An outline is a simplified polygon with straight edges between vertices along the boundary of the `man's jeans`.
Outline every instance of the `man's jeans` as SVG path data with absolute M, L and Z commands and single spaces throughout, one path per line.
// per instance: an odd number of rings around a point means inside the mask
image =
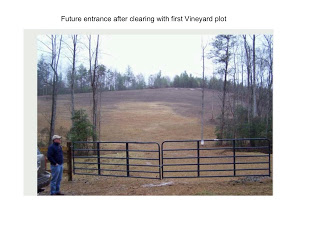
M 63 171 L 63 164 L 61 165 L 56 165 L 58 166 L 51 165 L 51 184 L 50 188 L 51 190 L 51 195 L 55 195 L 56 193 L 60 192 L 60 184 L 62 179 Z

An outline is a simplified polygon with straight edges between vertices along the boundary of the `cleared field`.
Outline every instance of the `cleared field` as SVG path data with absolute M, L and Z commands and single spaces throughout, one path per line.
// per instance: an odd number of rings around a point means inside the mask
M 201 90 L 197 89 L 192 90 L 188 89 L 174 89 L 151 89 L 113 92 L 103 92 L 101 96 L 101 124 L 100 139 L 106 141 L 150 141 L 161 142 L 170 139 L 200 139 Z M 70 101 L 70 95 L 58 95 L 57 108 L 56 130 L 63 135 L 67 133 L 71 126 Z M 50 116 L 51 99 L 47 96 L 38 97 L 38 133 L 49 126 L 48 120 Z M 211 117 L 212 101 L 212 92 L 206 92 L 205 99 L 205 138 L 214 138 L 214 127 L 210 121 Z M 89 116 L 91 115 L 92 94 L 88 93 L 82 94 L 75 94 L 75 109 L 85 109 Z M 219 92 L 214 92 L 214 114 L 216 117 L 219 112 Z
M 162 142 L 168 140 L 200 139 L 201 89 L 173 89 L 151 89 L 115 92 L 103 92 L 101 96 L 101 120 L 100 141 L 135 141 Z M 158 180 L 123 178 L 96 176 L 88 176 L 74 175 L 74 182 L 67 182 L 65 178 L 61 189 L 69 195 L 272 195 L 272 179 L 268 178 L 257 181 L 239 181 L 240 178 L 213 178 L 171 179 Z M 124 146 L 120 144 L 112 147 L 119 151 L 101 153 L 101 166 L 102 174 L 109 175 L 126 175 L 125 156 Z M 215 122 L 211 120 L 212 110 L 215 117 L 219 114 L 219 92 L 205 91 L 205 116 L 204 139 L 215 139 L 214 128 Z M 64 137 L 71 125 L 70 115 L 70 95 L 58 95 L 56 133 Z M 47 97 L 38 97 L 38 133 L 48 127 L 48 119 L 51 100 Z M 142 175 L 137 171 L 150 171 L 149 176 L 158 176 L 159 169 L 151 165 L 157 165 L 158 161 L 134 159 L 134 164 L 146 166 L 131 166 L 132 174 L 138 177 Z M 93 158 L 78 158 L 77 171 L 89 174 L 97 173 L 97 159 L 92 154 Z M 233 164 L 201 166 L 201 170 L 208 170 L 200 174 L 211 175 L 219 175 L 233 174 Z M 75 94 L 76 109 L 84 108 L 90 117 L 91 110 L 92 94 Z M 197 151 L 171 152 L 172 158 L 186 156 L 191 158 L 182 160 L 185 164 L 195 164 L 197 160 L 195 156 Z M 180 169 L 189 170 L 187 173 L 172 172 L 172 175 L 197 176 L 197 166 L 191 165 L 190 166 L 168 167 L 167 170 L 175 171 Z M 267 164 L 250 164 L 253 158 L 247 157 L 241 157 L 241 162 L 248 162 L 248 164 L 242 164 L 240 169 L 255 168 L 266 168 Z M 201 156 L 231 156 L 233 151 L 223 150 L 217 151 L 201 151 Z M 221 162 L 232 163 L 233 158 L 203 158 L 200 163 L 207 164 Z M 130 151 L 130 157 L 151 159 L 156 158 L 154 153 L 146 153 Z M 182 162 L 178 159 L 168 159 L 163 162 L 173 164 Z M 247 156 L 258 153 L 248 152 L 237 152 L 237 155 Z M 178 148 L 189 148 L 188 143 L 184 143 Z M 237 165 L 237 175 L 245 172 L 240 170 Z M 147 149 L 147 146 L 139 146 L 139 149 Z M 256 172 L 247 171 L 246 174 L 255 174 Z M 268 161 L 264 156 L 259 161 Z M 219 172 L 213 172 L 209 170 L 224 170 Z M 48 189 L 41 194 L 48 195 Z M 268 172 L 264 170 L 260 171 L 264 174 Z M 92 164 L 80 164 L 86 162 Z M 211 146 L 206 143 L 206 147 Z

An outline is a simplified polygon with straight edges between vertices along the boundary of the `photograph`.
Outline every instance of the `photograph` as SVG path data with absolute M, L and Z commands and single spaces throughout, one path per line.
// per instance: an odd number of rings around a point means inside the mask
M 280 239 L 320 239 L 317 218 L 320 214 L 318 187 L 319 180 L 318 139 L 320 133 L 318 112 L 320 83 L 316 73 L 319 64 L 320 44 L 314 44 L 319 32 L 318 16 L 319 8 L 314 1 L 292 2 L 270 1 L 266 2 L 201 0 L 193 2 L 169 1 L 68 1 L 42 2 L 32 1 L 7 1 L 0 16 L 4 30 L 1 38 L 2 70 L 2 138 L 2 183 L 3 201 L 1 212 L 4 224 L 1 230 L 1 239 L 128 239 L 150 240 L 164 239 L 221 240 L 230 239 L 261 240 Z M 273 79 L 276 75 L 276 87 Z
M 239 196 L 273 196 L 273 30 L 178 31 L 174 32 L 123 31 L 119 33 L 110 31 L 69 31 L 59 34 L 55 31 L 47 30 L 36 35 L 37 101 L 37 196 L 61 195 L 72 196 L 114 196 L 123 195 L 144 196 L 148 195 L 161 196 Z

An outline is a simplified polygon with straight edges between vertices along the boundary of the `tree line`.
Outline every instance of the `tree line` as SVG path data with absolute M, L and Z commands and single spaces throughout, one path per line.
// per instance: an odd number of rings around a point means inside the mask
M 179 75 L 176 75 L 172 80 L 170 77 L 162 75 L 161 70 L 157 73 L 150 75 L 146 81 L 144 75 L 140 73 L 136 75 L 133 72 L 130 66 L 128 66 L 125 72 L 121 73 L 116 70 L 108 69 L 104 64 L 100 64 L 97 68 L 97 78 L 99 83 L 98 87 L 100 91 L 110 91 L 133 90 L 152 88 L 165 88 L 169 87 L 184 88 L 199 88 L 201 85 L 202 78 L 192 76 L 185 71 Z M 87 93 L 92 91 L 92 89 L 89 70 L 82 63 L 76 68 L 70 67 L 66 72 L 64 78 L 61 72 L 58 75 L 57 87 L 59 90 L 59 94 L 70 94 L 73 88 L 74 93 Z M 47 63 L 44 57 L 41 57 L 38 62 L 37 68 L 38 76 L 37 74 L 38 86 L 38 96 L 51 95 L 53 90 L 52 81 L 52 73 L 50 69 L 50 64 Z M 206 87 L 210 87 L 210 81 L 206 79 Z

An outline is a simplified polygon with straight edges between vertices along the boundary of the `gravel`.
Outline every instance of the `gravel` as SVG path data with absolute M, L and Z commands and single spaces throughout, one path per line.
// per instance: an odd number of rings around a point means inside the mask
M 238 180 L 232 181 L 235 183 L 239 183 L 254 182 L 258 182 L 262 183 L 264 181 L 262 180 L 271 179 L 270 177 L 262 176 L 263 177 L 255 176 L 246 176 L 248 177 L 244 177 Z

